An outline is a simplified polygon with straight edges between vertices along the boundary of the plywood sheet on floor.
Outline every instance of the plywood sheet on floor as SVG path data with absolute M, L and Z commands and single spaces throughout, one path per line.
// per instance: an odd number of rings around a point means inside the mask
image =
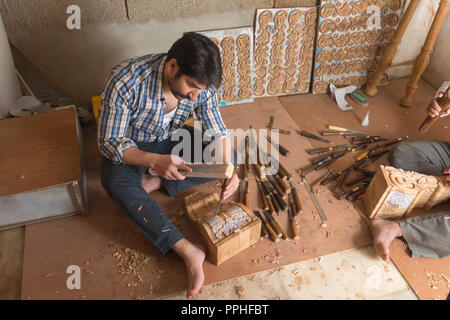
M 100 184 L 99 177 L 100 156 L 95 146 L 95 128 L 88 128 L 85 137 L 88 188 L 89 212 L 88 216 L 78 216 L 27 226 L 26 233 L 22 289 L 22 299 L 119 299 L 136 298 L 153 299 L 186 290 L 186 276 L 182 260 L 173 252 L 163 257 L 106 194 Z M 347 249 L 368 245 L 371 241 L 368 229 L 350 203 L 336 200 L 326 191 L 321 195 L 320 200 L 328 216 L 327 226 L 323 227 L 319 216 L 313 213 L 313 207 L 306 194 L 306 190 L 299 183 L 298 175 L 294 174 L 294 181 L 298 186 L 305 210 L 299 215 L 300 237 L 298 241 L 281 241 L 275 244 L 266 239 L 235 256 L 218 267 L 208 262 L 204 263 L 205 285 L 265 270 Z M 275 116 L 274 126 L 293 131 L 298 128 L 295 121 L 291 118 L 276 97 L 256 99 L 254 103 L 223 108 L 223 116 L 229 128 L 248 128 L 250 124 L 255 128 L 265 128 L 271 115 Z M 201 241 L 199 234 L 187 220 L 182 207 L 184 196 L 193 191 L 219 192 L 216 181 L 191 189 L 171 198 L 158 191 L 151 194 L 188 239 L 197 242 Z M 307 163 L 306 154 L 303 150 L 312 147 L 305 138 L 294 134 L 281 137 L 281 143 L 292 152 L 289 157 L 280 159 L 291 172 Z M 129 256 L 133 253 L 151 258 L 140 272 L 142 283 L 137 275 L 121 273 L 116 264 L 118 255 Z M 77 265 L 82 269 L 81 290 L 68 290 L 66 286 L 67 277 L 66 270 L 69 265 Z M 255 209 L 260 205 L 255 182 L 251 174 L 249 185 L 251 209 Z M 287 213 L 281 213 L 276 219 L 287 229 Z
M 403 94 L 409 79 L 391 80 L 388 86 L 380 87 L 377 97 L 369 98 L 369 106 L 365 107 L 357 105 L 350 98 L 346 99 L 355 110 L 342 112 L 328 95 L 309 95 L 281 97 L 280 100 L 300 128 L 317 134 L 321 131 L 327 131 L 326 125 L 332 125 L 354 129 L 367 131 L 369 135 L 378 135 L 391 139 L 407 135 L 409 136 L 409 141 L 420 140 L 427 140 L 448 141 L 449 134 L 450 118 L 445 118 L 436 123 L 424 136 L 417 131 L 426 116 L 426 107 L 428 103 L 436 93 L 436 89 L 423 80 L 420 81 L 418 89 L 414 97 L 414 105 L 408 109 L 400 107 L 397 103 Z M 438 274 L 449 274 L 449 258 L 439 259 L 412 258 L 402 240 L 395 240 L 391 247 L 392 253 L 391 258 L 418 296 L 422 299 L 445 299 L 448 294 L 448 283 Z M 363 150 L 354 155 L 347 155 L 329 167 L 335 172 L 341 170 L 355 162 L 355 156 L 364 151 Z M 430 276 L 426 273 L 435 274 L 436 279 L 440 278 L 442 287 L 434 289 L 430 285 Z M 367 111 L 370 111 L 370 123 L 368 127 L 361 126 L 361 122 Z M 374 169 L 380 164 L 388 164 L 387 157 L 383 156 L 369 168 Z M 330 138 L 336 145 L 346 143 L 346 139 L 339 136 Z M 311 144 L 315 147 L 325 147 L 324 143 L 318 141 L 310 140 Z M 420 214 L 420 210 L 414 210 L 412 214 Z M 356 208 L 361 208 L 360 203 L 356 203 Z
M 390 247 L 391 253 L 391 259 L 396 266 L 408 282 L 419 298 L 423 300 L 445 300 L 449 294 L 450 284 L 450 256 L 445 258 L 437 259 L 418 257 L 412 258 L 411 253 L 404 241 L 400 239 L 395 239 Z M 421 209 L 413 210 L 411 217 L 446 211 L 450 211 L 450 203 L 446 203 L 433 208 L 429 213 Z

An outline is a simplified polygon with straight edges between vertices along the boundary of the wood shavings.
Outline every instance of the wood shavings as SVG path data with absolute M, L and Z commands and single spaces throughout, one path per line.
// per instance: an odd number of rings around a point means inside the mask
M 131 276 L 135 279 L 127 283 L 127 287 L 132 288 L 136 287 L 141 284 L 145 282 L 142 274 L 144 266 L 147 265 L 151 258 L 143 255 L 132 249 L 127 247 L 128 248 L 124 248 L 122 254 L 118 251 L 114 252 L 113 256 L 115 259 L 115 263 L 118 269 L 118 273 L 123 276 L 121 281 Z M 93 273 L 92 271 L 84 270 L 89 273 Z
M 302 284 L 303 286 L 303 277 L 301 276 L 296 276 L 294 280 L 294 284 L 296 285 L 298 291 L 299 289 L 300 291 Z
M 256 275 L 254 274 L 247 276 L 247 279 L 251 281 L 254 281 Z
M 366 299 L 364 295 L 360 293 L 356 293 L 355 295 L 358 299 L 365 300 Z
M 434 273 L 426 273 L 429 283 L 429 285 L 432 289 L 437 290 L 442 284 L 443 286 L 447 285 L 447 288 L 450 288 L 450 283 L 449 278 L 442 274 L 437 275 Z
M 235 285 L 235 290 L 236 294 L 240 297 L 238 298 L 242 298 L 244 289 L 244 287 L 240 285 Z

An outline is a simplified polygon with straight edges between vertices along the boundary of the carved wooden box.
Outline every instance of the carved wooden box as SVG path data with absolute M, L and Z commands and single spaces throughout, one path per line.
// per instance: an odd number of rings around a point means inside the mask
M 394 219 L 406 216 L 411 212 L 413 208 L 422 208 L 429 209 L 436 205 L 449 199 L 450 197 L 450 188 L 449 184 L 438 180 L 436 177 L 403 170 L 388 166 L 380 166 L 369 186 L 364 196 L 363 201 L 367 216 L 371 219 L 375 218 Z
M 215 217 L 215 214 L 219 198 L 217 193 L 209 193 L 195 192 L 185 198 L 185 205 L 189 219 L 194 222 L 201 234 L 207 246 L 209 260 L 214 264 L 219 265 L 228 259 L 252 245 L 260 240 L 261 222 L 251 211 L 248 207 L 240 203 L 228 202 L 222 202 L 219 212 Z

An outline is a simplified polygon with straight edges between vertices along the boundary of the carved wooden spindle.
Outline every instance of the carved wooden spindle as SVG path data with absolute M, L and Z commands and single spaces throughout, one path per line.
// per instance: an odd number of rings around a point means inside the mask
M 430 61 L 430 56 L 445 18 L 450 4 L 450 0 L 441 0 L 438 10 L 434 19 L 426 40 L 424 45 L 420 54 L 416 60 L 414 67 L 413 73 L 411 77 L 404 96 L 400 101 L 400 105 L 404 107 L 410 107 L 412 104 L 412 98 L 416 91 L 418 87 L 418 83 L 420 78 L 424 72 Z
M 377 94 L 377 86 L 383 77 L 386 70 L 391 64 L 403 36 L 421 0 L 411 0 L 411 1 L 406 11 L 399 24 L 394 36 L 384 50 L 383 55 L 378 65 L 376 72 L 372 78 L 368 83 L 364 90 L 367 95 L 372 97 Z
M 437 98 L 436 100 L 439 105 L 440 105 L 441 109 L 441 111 L 438 116 L 433 117 L 427 116 L 427 117 L 424 121 L 419 128 L 419 132 L 423 134 L 427 132 L 429 128 L 430 128 L 439 120 L 441 115 L 445 114 L 450 107 L 450 87 L 449 87 L 441 98 Z

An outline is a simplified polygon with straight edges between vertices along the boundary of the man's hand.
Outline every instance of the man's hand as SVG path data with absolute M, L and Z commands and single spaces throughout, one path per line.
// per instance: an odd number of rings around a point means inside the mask
M 188 172 L 192 172 L 192 168 L 186 165 L 180 157 L 168 154 L 169 155 L 162 155 L 158 154 L 152 168 L 156 171 L 159 176 L 168 180 L 184 180 L 185 176 L 177 170 L 182 170 Z
M 437 177 L 442 181 L 446 181 L 450 182 L 450 167 L 445 169 L 444 169 L 443 173 L 445 174 L 442 176 Z
M 228 180 L 228 182 L 224 191 L 223 198 L 221 199 L 225 200 L 235 192 L 239 186 L 239 179 L 236 173 L 234 173 L 232 177 Z
M 438 116 L 441 111 L 442 110 L 440 105 L 437 103 L 436 99 L 433 99 L 429 104 L 427 108 L 427 112 L 429 116 L 433 118 L 437 116 Z M 438 96 L 439 98 L 443 97 L 443 93 L 439 93 Z M 450 114 L 450 109 L 444 114 Z

